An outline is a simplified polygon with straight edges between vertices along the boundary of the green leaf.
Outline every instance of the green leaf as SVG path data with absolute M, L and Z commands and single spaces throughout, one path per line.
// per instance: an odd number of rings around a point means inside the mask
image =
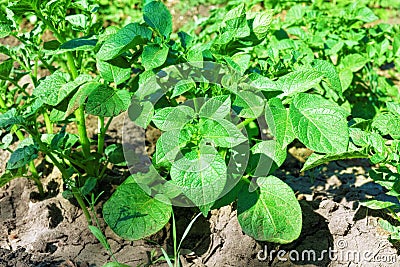
M 368 61 L 368 60 L 359 54 L 352 54 L 345 56 L 342 60 L 343 67 L 349 69 L 353 72 L 356 72 L 363 68 Z
M 72 14 L 74 15 L 69 15 L 65 17 L 65 20 L 69 22 L 73 27 L 73 28 L 78 30 L 82 29 L 86 29 L 88 24 L 88 17 L 83 14 Z
M 194 110 L 187 106 L 182 105 L 175 107 L 169 107 L 163 108 L 157 111 L 154 116 L 152 120 L 156 127 L 163 131 L 167 131 L 175 129 L 179 129 L 183 127 L 183 126 L 194 118 Z
M 251 73 L 248 78 L 251 80 L 251 86 L 252 86 L 263 91 L 279 91 L 276 86 L 276 83 L 271 80 L 268 78 L 256 73 Z
M 209 118 L 211 119 L 201 119 L 199 123 L 199 131 L 201 136 L 207 141 L 213 142 L 216 146 L 230 148 L 234 147 L 248 140 L 243 134 L 233 123 L 229 121 L 224 119 L 220 119 L 216 120 Z
M 65 113 L 64 119 L 65 119 L 74 112 L 77 108 L 85 103 L 88 96 L 98 88 L 104 85 L 98 82 L 88 82 L 81 86 L 75 94 L 73 95 L 68 104 L 67 110 Z
M 258 12 L 255 17 L 252 24 L 252 28 L 254 33 L 259 40 L 263 39 L 267 34 L 270 27 L 270 25 L 272 21 L 272 15 L 273 15 L 271 10 L 269 10 L 262 12 Z
M 10 170 L 6 170 L 0 177 L 0 188 L 4 186 L 11 181 L 15 179 L 24 177 L 20 172 L 16 175 L 11 172 Z
M 199 111 L 199 116 L 205 118 L 210 118 L 218 120 L 218 119 L 222 119 L 226 117 L 230 114 L 231 104 L 231 100 L 229 95 L 225 95 L 221 96 L 217 96 L 209 99 L 205 101 L 205 102 L 201 107 Z
M 270 158 L 271 159 L 276 163 L 277 167 L 279 167 L 283 164 L 285 160 L 287 155 L 286 150 L 286 148 L 282 148 L 282 147 L 277 141 L 273 140 L 268 140 L 264 141 L 261 141 L 254 145 L 251 149 L 254 154 L 263 154 Z
M 343 97 L 342 92 L 342 87 L 338 72 L 333 64 L 327 61 L 321 60 L 314 60 L 313 63 L 313 68 L 315 69 L 322 74 L 325 78 L 329 87 L 334 91 L 337 92 L 340 97 Z
M 291 121 L 289 115 L 289 109 L 285 108 L 280 99 L 275 97 L 270 99 L 267 104 L 265 111 L 265 117 L 267 124 L 273 135 L 281 146 L 281 148 L 285 148 L 295 139 L 295 135 L 293 131 Z
M 369 158 L 369 157 L 368 153 L 361 151 L 353 150 L 335 154 L 322 154 L 314 153 L 309 156 L 304 164 L 303 169 L 302 167 L 301 172 L 309 170 L 314 168 L 325 163 L 331 162 L 332 161 L 348 159 L 363 158 Z
M 101 47 L 96 56 L 99 59 L 105 61 L 110 60 L 118 56 L 132 48 L 145 43 L 146 41 L 151 39 L 152 35 L 151 30 L 137 23 L 130 23 L 121 29 L 116 33 L 108 37 L 104 43 Z
M 164 37 L 168 39 L 172 31 L 172 17 L 169 11 L 165 5 L 161 2 L 156 1 L 152 1 L 144 6 L 143 11 L 143 18 L 146 23 Z
M 250 61 L 252 56 L 247 53 L 237 53 L 231 57 L 231 60 L 235 63 L 238 68 L 236 69 L 237 68 L 233 68 L 241 74 L 239 75 L 243 75 L 249 67 Z
M 345 68 L 347 69 L 340 70 L 339 75 L 340 80 L 343 92 L 349 88 L 352 82 L 353 78 L 353 72 L 349 69 Z
M 356 10 L 355 14 L 354 14 L 356 19 L 360 20 L 366 23 L 372 22 L 379 19 L 373 12 L 370 8 L 366 7 L 361 7 Z
M 225 161 L 221 155 L 219 155 L 216 149 L 210 146 L 204 145 L 200 147 L 199 151 L 193 150 L 187 153 L 181 158 L 175 161 L 172 165 L 170 174 L 173 182 L 181 188 L 184 195 L 188 197 L 195 205 L 202 206 L 201 210 L 205 216 L 213 204 L 218 198 L 224 187 L 227 177 L 227 169 Z
M 11 108 L 11 109 L 6 112 L 7 113 L 0 114 L 0 129 L 7 129 L 11 127 L 16 124 L 22 124 L 24 121 L 23 117 L 17 115 L 17 112 L 15 108 Z
M 85 179 L 85 182 L 83 186 L 79 188 L 81 194 L 84 196 L 88 195 L 95 187 L 97 183 L 97 179 L 93 177 L 89 177 Z
M 128 111 L 128 115 L 131 120 L 137 125 L 143 128 L 147 128 L 147 127 L 150 123 L 153 117 L 154 113 L 154 105 L 149 101 L 140 101 L 136 99 L 133 99 L 129 107 Z
M 24 146 L 17 149 L 12 153 L 10 158 L 8 162 L 7 163 L 7 169 L 11 170 L 12 169 L 16 169 L 24 166 L 30 162 L 38 157 L 38 150 L 36 146 L 34 145 L 26 145 L 28 146 Z
M 291 188 L 279 179 L 273 176 L 261 177 L 257 179 L 257 183 L 260 189 L 250 193 L 248 187 L 243 187 L 239 194 L 237 211 L 239 223 L 244 233 L 260 241 L 264 241 L 284 244 L 289 243 L 298 238 L 300 234 L 302 225 L 302 214 L 300 206 Z
M 64 43 L 60 46 L 56 52 L 56 53 L 60 53 L 66 51 L 89 51 L 94 49 L 97 43 L 97 40 L 92 38 L 93 37 L 80 37 L 82 38 L 78 38 L 70 40 Z
M 249 36 L 251 32 L 248 24 L 246 19 L 245 8 L 244 4 L 241 4 L 236 7 L 232 9 L 225 15 L 223 20 L 221 29 L 218 31 L 221 33 L 219 37 L 216 41 L 217 44 L 226 44 L 235 39 L 236 38 L 243 38 Z
M 156 144 L 155 159 L 156 164 L 160 166 L 162 165 L 166 166 L 170 166 L 176 159 L 178 154 L 183 147 L 190 141 L 191 135 L 189 131 L 185 129 L 176 129 L 168 131 L 162 134 L 158 140 Z
M 263 95 L 262 94 L 253 92 L 251 91 L 237 91 L 236 96 L 232 106 L 233 109 L 239 117 L 246 118 L 257 118 L 263 113 L 265 104 Z
M 391 234 L 390 238 L 394 240 L 400 240 L 400 228 L 399 226 L 395 226 L 393 225 L 388 221 L 381 219 L 378 220 L 379 224 L 383 229 L 387 231 Z
M 167 58 L 169 49 L 168 47 L 163 45 L 160 47 L 159 45 L 155 44 L 151 44 L 146 46 L 145 45 L 142 55 L 141 54 L 142 59 L 142 63 L 146 70 L 150 70 L 159 67 L 164 64 Z
M 361 205 L 374 210 L 379 210 L 391 207 L 396 205 L 395 203 L 387 201 L 383 201 L 372 199 L 374 200 L 371 200 L 361 201 L 360 204 Z
M 399 103 L 391 102 L 387 102 L 386 104 L 389 111 L 398 116 L 400 116 L 400 105 Z
M 0 63 L 0 79 L 5 80 L 9 79 L 9 76 L 13 67 L 13 61 L 12 59 L 8 59 Z
M 93 225 L 88 225 L 89 230 L 92 232 L 92 233 L 98 240 L 102 245 L 102 246 L 108 250 L 110 249 L 110 246 L 108 242 L 106 237 L 104 235 L 102 231 L 97 227 Z
M 293 131 L 300 141 L 309 148 L 321 153 L 335 153 L 346 152 L 349 140 L 349 132 L 346 117 L 348 116 L 347 112 L 335 103 L 325 99 L 318 95 L 301 93 L 297 95 L 294 99 L 290 107 L 290 116 L 293 128 Z
M 80 86 L 92 80 L 92 78 L 90 75 L 82 74 L 78 76 L 74 81 L 66 82 L 68 77 L 67 74 L 57 71 L 51 75 L 45 78 L 34 91 L 34 95 L 41 99 L 45 103 L 52 106 L 56 106 L 62 102 L 66 98 L 76 89 Z
M 178 81 L 176 85 L 174 86 L 173 91 L 171 97 L 172 98 L 176 97 L 196 88 L 196 83 L 191 79 L 187 79 L 189 80 L 182 80 Z
M 122 112 L 127 110 L 131 102 L 131 98 L 130 93 L 126 90 L 115 90 L 112 88 L 105 85 L 101 85 L 96 88 L 88 97 L 85 109 L 87 113 L 98 116 L 109 117 L 113 117 L 118 115 Z
M 304 92 L 310 89 L 319 84 L 323 77 L 323 75 L 321 72 L 314 70 L 299 70 L 287 74 L 279 78 L 276 85 L 277 89 L 284 92 L 282 96 L 288 96 Z
M 138 184 L 134 183 L 123 183 L 103 206 L 103 216 L 105 221 L 116 234 L 121 237 L 128 240 L 138 240 L 151 235 L 163 228 L 170 218 L 172 210 L 171 205 L 162 202 L 146 194 Z
M 0 12 L 0 21 L 2 22 L 0 25 L 0 38 L 4 38 L 12 34 L 13 30 L 15 30 L 13 24 L 2 11 L 3 11 L 3 8 Z
M 131 70 L 130 65 L 127 60 L 121 57 L 108 61 L 103 61 L 98 59 L 97 62 L 97 67 L 103 79 L 110 82 L 114 82 L 117 86 L 118 85 L 124 82 L 130 78 Z
M 104 152 L 108 159 L 110 163 L 116 164 L 118 166 L 125 166 L 126 164 L 123 148 L 122 144 L 118 144 L 112 144 L 106 147 L 105 151 Z
M 8 133 L 2 137 L 0 145 L 0 149 L 6 149 L 12 144 L 13 140 L 13 135 L 12 133 Z

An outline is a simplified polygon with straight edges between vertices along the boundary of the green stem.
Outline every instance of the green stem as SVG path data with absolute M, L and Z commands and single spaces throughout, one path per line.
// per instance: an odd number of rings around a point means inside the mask
M 243 128 L 251 122 L 255 120 L 255 118 L 248 118 L 246 119 L 240 123 L 236 126 L 239 130 Z
M 104 117 L 100 117 L 102 116 L 98 117 L 98 125 L 99 123 L 98 131 L 98 152 L 99 154 L 103 154 L 104 146 L 105 131 L 104 128 Z
M 104 117 L 99 117 L 99 121 L 98 140 L 98 152 L 99 154 L 103 154 L 104 152 L 104 143 L 105 135 L 113 119 L 111 116 L 104 127 Z
M 50 120 L 49 116 L 47 112 L 44 112 L 43 114 L 46 127 L 47 133 L 49 134 L 53 134 L 53 125 Z
M 31 179 L 34 181 L 39 191 L 40 196 L 42 197 L 44 196 L 44 192 L 43 185 L 40 180 L 39 177 L 36 167 L 33 162 L 32 160 L 29 164 L 29 170 L 31 171 L 32 175 Z
M 84 107 L 80 106 L 75 112 L 76 121 L 80 140 L 84 157 L 88 158 L 90 155 L 90 142 L 87 135 L 85 121 Z
M 2 97 L 1 95 L 0 97 L 0 108 L 4 109 L 8 109 L 7 108 L 5 101 Z
M 89 225 L 92 225 L 92 220 L 89 212 L 86 206 L 86 205 L 83 200 L 79 191 L 76 188 L 72 190 L 72 192 L 74 196 L 82 210 L 87 221 Z

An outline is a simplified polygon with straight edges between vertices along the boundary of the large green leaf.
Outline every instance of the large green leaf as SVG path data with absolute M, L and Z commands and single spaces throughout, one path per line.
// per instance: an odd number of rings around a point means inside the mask
M 117 235 L 128 240 L 138 240 L 158 232 L 169 221 L 172 210 L 171 205 L 162 202 L 146 194 L 138 184 L 131 182 L 125 182 L 117 188 L 117 190 L 103 206 L 103 216 L 106 222 Z M 129 179 L 133 181 L 134 178 L 130 177 Z
M 289 110 L 286 108 L 284 106 L 279 98 L 271 98 L 268 102 L 265 111 L 265 118 L 269 128 L 271 130 L 272 134 L 276 139 L 277 143 L 281 145 L 281 148 L 286 148 L 288 144 L 290 144 L 295 138 L 292 127 L 291 121 L 289 115 Z
M 17 114 L 17 110 L 14 108 L 12 108 L 6 112 L 2 114 L 0 114 L 0 129 L 7 129 L 11 127 L 16 124 L 22 124 L 24 121 L 23 117 L 18 115 Z
M 154 105 L 149 101 L 140 101 L 136 99 L 133 99 L 129 107 L 128 111 L 128 115 L 131 120 L 137 125 L 143 128 L 147 128 L 147 127 L 150 123 L 154 114 Z
M 271 24 L 272 20 L 272 12 L 269 10 L 266 11 L 257 13 L 253 21 L 252 25 L 252 29 L 257 38 L 261 40 L 262 39 L 266 36 Z
M 307 91 L 318 84 L 322 80 L 323 76 L 321 72 L 314 70 L 300 70 L 289 73 L 279 78 L 277 82 L 276 88 L 284 92 L 282 96 L 288 96 Z
M 243 187 L 238 198 L 238 207 L 237 216 L 242 229 L 246 234 L 258 240 L 263 241 L 274 242 L 283 244 L 291 242 L 299 237 L 302 225 L 302 215 L 300 206 L 291 188 L 278 178 L 271 176 L 266 177 L 261 177 L 257 179 L 257 183 L 260 188 L 254 192 L 250 192 L 247 186 Z
M 131 98 L 130 93 L 126 90 L 115 90 L 112 88 L 105 85 L 97 87 L 94 91 L 89 94 L 86 106 L 86 112 L 97 116 L 110 117 L 117 116 L 122 112 L 127 110 L 131 102 Z
M 113 82 L 117 85 L 118 85 L 124 82 L 130 78 L 131 71 L 130 64 L 123 58 L 116 58 L 114 59 L 106 62 L 98 59 L 97 62 L 97 67 L 100 73 L 100 74 L 106 81 Z
M 160 46 L 156 44 L 152 44 L 145 46 L 142 55 L 142 63 L 146 70 L 150 70 L 158 67 L 164 64 L 167 58 L 169 49 L 168 47 L 164 45 Z
M 77 91 L 71 98 L 68 104 L 67 110 L 65 113 L 64 119 L 65 119 L 75 111 L 79 106 L 83 105 L 90 94 L 98 88 L 104 86 L 104 85 L 98 82 L 91 81 L 93 82 L 90 82 L 86 83 L 80 87 Z
M 231 101 L 230 96 L 226 95 L 222 96 L 219 96 L 208 99 L 201 107 L 199 111 L 199 115 L 200 117 L 216 119 L 216 120 L 224 118 L 230 114 L 231 105 Z
M 12 169 L 16 169 L 24 166 L 30 162 L 38 157 L 38 150 L 36 146 L 34 145 L 27 145 L 17 149 L 12 153 L 8 162 L 7 163 L 7 169 L 11 170 Z
M 387 102 L 386 104 L 389 111 L 396 115 L 400 117 L 400 104 L 395 102 Z
M 322 164 L 333 161 L 340 160 L 348 159 L 361 158 L 367 158 L 369 157 L 368 153 L 361 151 L 353 150 L 355 151 L 348 151 L 340 153 L 334 154 L 322 154 L 314 153 L 309 156 L 304 164 L 303 169 L 302 167 L 302 172 L 307 170 L 312 169 Z
M 315 94 L 307 94 L 301 93 L 295 97 L 290 107 L 290 116 L 294 133 L 301 142 L 311 149 L 321 153 L 335 153 L 346 152 L 349 140 L 349 132 L 346 119 L 347 115 L 347 112 L 335 103 Z
M 238 91 L 236 95 L 235 99 L 233 103 L 233 108 L 239 117 L 248 118 L 257 118 L 263 113 L 265 104 L 263 96 L 254 92 L 248 91 Z
M 374 210 L 379 210 L 391 207 L 396 206 L 396 203 L 391 202 L 387 201 L 383 201 L 372 199 L 374 200 L 361 201 L 360 204 L 361 205 Z
M 8 59 L 0 63 L 0 79 L 5 80 L 7 80 L 8 79 L 10 74 L 13 67 L 13 61 L 12 59 Z
M 206 215 L 216 199 L 217 200 L 225 185 L 227 177 L 227 169 L 224 158 L 220 155 L 218 153 L 216 149 L 210 146 L 202 145 L 199 150 L 193 150 L 187 153 L 181 158 L 175 161 L 172 165 L 170 174 L 173 182 L 181 188 L 184 195 L 190 199 L 195 205 L 200 206 L 204 215 Z
M 169 37 L 172 31 L 172 17 L 169 11 L 163 3 L 157 1 L 153 1 L 144 6 L 143 11 L 143 16 L 144 20 L 148 25 L 154 29 L 160 34 L 166 38 L 170 38 Z
M 338 95 L 342 97 L 342 88 L 341 83 L 338 72 L 333 64 L 327 61 L 321 60 L 314 60 L 313 63 L 313 68 L 315 69 L 322 74 L 325 78 L 329 87 L 333 90 L 338 93 Z
M 255 154 L 263 154 L 271 159 L 276 163 L 277 167 L 281 166 L 284 162 L 286 158 L 287 153 L 286 152 L 286 148 L 282 148 L 281 144 L 274 140 L 265 140 L 267 141 L 263 141 L 259 142 L 253 146 L 251 150 Z
M 59 71 L 57 71 L 49 76 L 43 81 L 39 85 L 34 91 L 34 95 L 41 99 L 45 103 L 52 106 L 55 106 L 61 103 L 64 99 L 68 97 L 68 95 L 80 86 L 92 80 L 92 78 L 90 75 L 82 74 L 78 76 L 75 80 L 66 83 L 68 75 Z
M 96 56 L 99 59 L 105 61 L 110 60 L 118 56 L 132 48 L 138 45 L 144 44 L 146 40 L 150 40 L 152 36 L 152 33 L 150 29 L 137 23 L 130 23 L 108 38 L 101 47 Z
M 243 134 L 234 124 L 227 120 L 223 119 L 216 120 L 212 119 L 201 119 L 199 124 L 200 134 L 205 140 L 213 142 L 216 146 L 230 148 L 238 145 L 248 140 Z
M 359 54 L 352 54 L 345 56 L 342 60 L 343 67 L 349 69 L 353 72 L 356 72 L 363 68 L 368 61 L 368 60 L 361 55 Z
M 168 131 L 162 134 L 158 140 L 157 140 L 155 156 L 155 161 L 157 165 L 165 165 L 169 166 L 176 160 L 177 156 L 180 151 L 190 140 L 191 135 L 189 131 L 185 128 L 183 129 L 176 129 Z
M 179 129 L 183 127 L 183 126 L 194 118 L 194 110 L 187 106 L 182 105 L 175 107 L 169 107 L 163 108 L 157 111 L 154 116 L 152 120 L 156 127 L 163 131 L 167 131 L 175 129 Z

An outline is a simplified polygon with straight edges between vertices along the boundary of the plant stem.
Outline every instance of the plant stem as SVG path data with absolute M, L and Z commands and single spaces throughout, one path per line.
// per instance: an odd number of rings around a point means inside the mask
M 89 225 L 92 225 L 92 220 L 89 212 L 81 196 L 79 191 L 75 188 L 72 191 L 73 194 L 78 203 L 82 210 Z
M 84 107 L 80 106 L 75 112 L 76 121 L 80 140 L 84 157 L 88 158 L 90 155 L 90 142 L 87 135 L 85 121 Z
M 99 154 L 102 154 L 104 149 L 104 139 L 105 135 L 104 124 L 104 117 L 100 116 L 101 117 L 98 117 L 98 150 L 97 150 Z
M 113 119 L 111 116 L 104 127 L 104 117 L 99 117 L 99 121 L 98 138 L 98 152 L 99 154 L 103 154 L 104 152 L 104 143 L 105 135 Z
M 50 120 L 49 116 L 47 112 L 44 112 L 43 114 L 46 127 L 46 130 L 48 134 L 53 134 L 53 125 Z
M 2 97 L 1 95 L 0 97 L 0 108 L 4 109 L 8 109 L 7 108 L 5 101 Z
M 255 118 L 246 118 L 245 120 L 241 122 L 236 126 L 238 129 L 242 129 L 243 128 L 251 122 L 255 120 Z

